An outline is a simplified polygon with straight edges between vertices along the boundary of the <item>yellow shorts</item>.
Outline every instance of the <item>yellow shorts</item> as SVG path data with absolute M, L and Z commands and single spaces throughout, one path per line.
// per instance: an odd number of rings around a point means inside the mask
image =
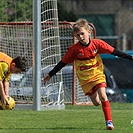
M 107 87 L 107 86 L 105 82 L 99 83 L 92 88 L 90 88 L 90 83 L 86 84 L 80 87 L 82 87 L 82 89 L 84 91 L 85 95 L 89 95 L 89 96 L 93 95 L 96 92 L 97 89 L 101 88 L 101 87 Z M 88 89 L 88 91 L 87 91 L 87 88 L 90 88 L 90 89 Z M 84 90 L 85 90 L 85 91 Z

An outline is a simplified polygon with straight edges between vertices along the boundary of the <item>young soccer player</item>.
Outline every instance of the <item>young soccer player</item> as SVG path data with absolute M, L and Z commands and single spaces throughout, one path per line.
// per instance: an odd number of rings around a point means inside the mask
M 112 120 L 110 103 L 107 97 L 106 92 L 106 78 L 104 72 L 104 68 L 102 60 L 100 56 L 100 54 L 106 53 L 115 55 L 116 56 L 126 58 L 133 61 L 133 57 L 115 49 L 111 46 L 105 42 L 99 39 L 91 39 L 90 37 L 91 31 L 88 26 L 88 22 L 84 19 L 80 19 L 76 21 L 76 22 L 73 26 L 73 31 L 74 35 L 79 41 L 75 44 L 71 46 L 62 59 L 44 78 L 44 83 L 45 83 L 54 75 L 61 69 L 66 65 L 73 62 L 75 63 L 76 71 L 77 76 L 81 86 L 85 94 L 85 95 L 89 95 L 92 101 L 95 106 L 102 104 L 102 107 L 105 118 L 106 124 L 106 129 L 109 130 L 113 130 L 114 126 Z
M 26 71 L 26 59 L 23 57 L 18 57 L 14 58 L 14 59 L 5 54 L 6 53 L 0 52 L 0 98 L 3 105 L 6 105 L 7 103 L 7 97 L 9 97 L 8 93 L 9 85 L 9 80 L 12 73 L 17 73 L 15 74 L 22 72 L 22 71 Z

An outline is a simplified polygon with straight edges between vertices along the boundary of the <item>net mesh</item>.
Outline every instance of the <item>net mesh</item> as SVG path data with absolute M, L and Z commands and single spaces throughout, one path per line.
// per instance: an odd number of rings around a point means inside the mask
M 1 35 L 1 42 L 0 40 L 1 51 L 6 53 L 13 57 L 24 55 L 28 60 L 28 71 L 25 73 L 23 73 L 23 77 L 18 85 L 16 80 L 11 82 L 11 87 L 9 90 L 10 94 L 14 97 L 17 102 L 22 103 L 31 103 L 33 98 L 32 93 L 32 85 L 33 79 L 32 81 L 33 76 L 32 65 L 33 58 L 32 57 L 32 51 L 33 29 L 32 24 L 31 22 L 23 23 L 15 22 L 17 23 L 9 23 L 7 24 L 1 23 L 0 27 Z M 57 64 L 58 60 L 59 59 L 64 56 L 70 45 L 74 44 L 74 38 L 72 34 L 72 22 L 59 22 L 59 28 L 60 44 L 59 46 L 56 42 L 56 38 L 57 38 L 54 34 L 55 32 L 51 30 L 52 25 L 51 21 L 48 25 L 47 23 L 49 22 L 42 22 L 42 27 L 46 28 L 47 26 L 48 30 L 42 30 L 42 51 L 41 49 L 42 55 L 41 59 L 42 69 L 42 80 L 45 75 L 48 72 Z M 72 95 L 73 83 L 73 81 L 76 83 L 76 97 L 75 102 L 82 102 L 87 101 L 87 99 L 84 95 L 82 90 L 77 79 L 77 78 L 73 80 L 73 68 L 73 64 L 69 64 L 64 68 L 53 77 L 48 84 L 44 85 L 42 81 L 42 87 L 41 91 L 42 95 L 42 103 L 46 102 L 47 96 L 43 94 L 50 92 L 48 91 L 52 90 L 51 91 L 57 90 L 53 88 L 58 88 L 59 84 L 57 86 L 57 84 L 60 80 L 60 75 L 62 75 L 63 87 L 63 89 L 65 93 L 65 102 L 73 103 L 72 102 L 73 93 Z M 59 53 L 56 52 L 59 51 Z M 51 37 L 46 37 L 49 36 Z M 63 93 L 62 96 L 63 98 Z

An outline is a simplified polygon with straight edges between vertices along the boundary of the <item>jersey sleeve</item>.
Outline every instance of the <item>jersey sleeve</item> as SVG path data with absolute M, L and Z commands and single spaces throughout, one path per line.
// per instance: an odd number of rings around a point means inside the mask
M 102 40 L 99 40 L 98 45 L 98 52 L 101 54 L 105 53 L 110 54 L 114 51 L 114 48 L 110 45 Z
M 0 62 L 0 81 L 6 80 L 7 81 L 9 80 L 9 76 L 8 79 L 5 75 L 6 72 L 7 74 L 8 68 L 8 64 L 3 62 Z
M 131 55 L 129 55 L 123 52 L 116 49 L 114 49 L 114 50 L 111 54 L 115 56 L 116 56 L 128 59 L 132 61 L 133 60 L 133 56 Z
M 9 82 L 11 75 L 11 73 L 7 75 L 5 79 L 6 82 Z
M 68 65 L 61 61 L 48 73 L 51 78 L 53 75 L 54 75 L 66 65 Z
M 63 62 L 67 64 L 70 63 L 72 63 L 75 59 L 76 55 L 74 51 L 74 47 L 71 46 L 66 53 L 62 59 Z
M 4 80 L 3 79 L 4 74 L 3 69 L 1 63 L 0 64 L 0 81 Z

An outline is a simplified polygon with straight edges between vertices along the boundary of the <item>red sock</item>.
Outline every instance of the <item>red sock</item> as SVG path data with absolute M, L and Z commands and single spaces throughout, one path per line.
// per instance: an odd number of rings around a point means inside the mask
M 102 103 L 102 107 L 104 114 L 106 122 L 107 120 L 111 120 L 112 122 L 111 110 L 109 101 L 108 100 L 103 102 Z

